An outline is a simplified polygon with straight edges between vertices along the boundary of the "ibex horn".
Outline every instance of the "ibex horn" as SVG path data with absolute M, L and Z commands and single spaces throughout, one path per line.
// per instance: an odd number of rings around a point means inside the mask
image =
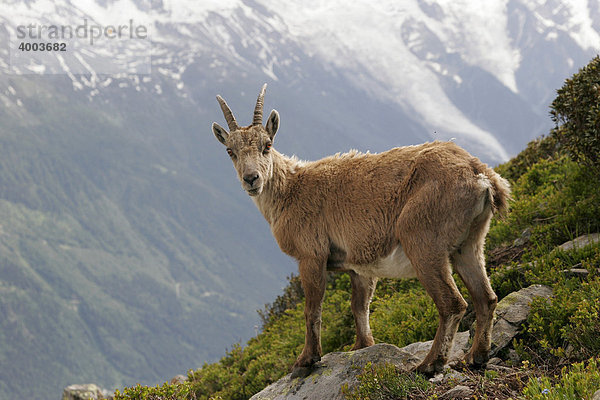
M 264 97 L 267 85 L 266 83 L 265 83 L 262 88 L 257 100 L 256 106 L 254 111 L 253 124 L 254 125 L 262 125 L 263 113 L 263 107 Z
M 217 95 L 217 99 L 219 103 L 224 115 L 230 131 L 234 131 L 240 128 L 230 108 L 225 101 L 220 95 Z

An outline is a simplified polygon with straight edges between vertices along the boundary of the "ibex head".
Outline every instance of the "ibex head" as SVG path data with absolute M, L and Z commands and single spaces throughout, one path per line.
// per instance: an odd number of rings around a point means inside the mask
M 242 186 L 251 197 L 261 194 L 265 183 L 272 176 L 272 160 L 271 149 L 274 137 L 279 127 L 279 113 L 275 110 L 271 111 L 265 127 L 262 123 L 263 107 L 264 96 L 267 84 L 264 84 L 257 100 L 252 124 L 246 127 L 239 126 L 230 108 L 221 96 L 216 96 L 223 112 L 229 128 L 229 132 L 216 123 L 213 123 L 212 128 L 214 134 L 219 141 L 227 147 L 227 151 L 233 162 Z

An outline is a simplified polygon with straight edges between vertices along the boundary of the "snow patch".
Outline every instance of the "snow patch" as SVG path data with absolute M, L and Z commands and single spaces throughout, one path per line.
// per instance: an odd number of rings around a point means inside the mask
M 594 27 L 587 0 L 574 0 L 557 2 L 555 8 L 550 11 L 547 2 L 539 0 L 520 0 L 535 17 L 537 21 L 540 25 L 538 30 L 541 34 L 546 29 L 552 29 L 566 33 L 584 50 L 594 50 L 598 51 L 600 48 L 600 35 Z
M 380 100 L 395 102 L 434 130 L 448 133 L 444 136 L 457 135 L 479 143 L 490 150 L 496 160 L 505 160 L 509 155 L 492 134 L 473 124 L 452 102 L 445 93 L 439 81 L 439 74 L 449 73 L 438 64 L 421 60 L 413 54 L 402 38 L 401 31 L 403 22 L 409 17 L 424 21 L 433 32 L 437 32 L 450 45 L 449 52 L 463 50 L 463 57 L 474 63 L 482 64 L 494 72 L 496 76 L 512 90 L 517 91 L 514 73 L 518 66 L 518 53 L 511 48 L 507 37 L 505 17 L 490 25 L 485 19 L 504 5 L 488 10 L 486 6 L 477 7 L 461 1 L 458 6 L 446 1 L 440 2 L 448 15 L 454 13 L 455 21 L 450 25 L 456 28 L 456 32 L 443 31 L 439 21 L 433 20 L 423 14 L 416 0 L 399 3 L 394 0 L 375 2 L 359 0 L 348 3 L 343 0 L 301 2 L 297 1 L 285 2 L 285 10 L 277 0 L 262 0 L 272 11 L 281 15 L 290 33 L 305 49 L 347 75 L 356 85 Z M 469 18 L 479 18 L 479 22 L 470 30 L 460 26 L 464 19 L 462 12 L 466 12 Z M 468 37 L 470 47 L 457 48 Z M 365 71 L 359 75 L 355 71 Z

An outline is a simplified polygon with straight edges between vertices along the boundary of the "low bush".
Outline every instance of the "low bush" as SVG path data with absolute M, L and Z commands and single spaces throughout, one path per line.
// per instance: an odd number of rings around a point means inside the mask
M 600 360 L 593 358 L 586 362 L 575 363 L 571 368 L 565 367 L 561 370 L 561 376 L 556 379 L 545 376 L 530 379 L 523 392 L 525 400 L 591 400 L 594 393 L 600 386 Z
M 562 88 L 558 89 L 557 96 L 551 106 L 551 116 L 556 125 L 552 135 L 566 150 L 570 152 L 575 160 L 583 163 L 589 167 L 591 174 L 597 180 L 600 173 L 600 56 L 596 56 L 591 62 L 570 78 L 566 80 Z
M 397 367 L 392 364 L 383 364 L 374 366 L 370 363 L 368 363 L 361 374 L 357 376 L 359 383 L 354 389 L 347 386 L 342 387 L 342 392 L 347 400 L 395 400 L 411 398 L 410 394 L 422 393 L 428 389 L 431 385 L 427 379 L 420 374 L 416 373 L 407 373 L 399 371 Z

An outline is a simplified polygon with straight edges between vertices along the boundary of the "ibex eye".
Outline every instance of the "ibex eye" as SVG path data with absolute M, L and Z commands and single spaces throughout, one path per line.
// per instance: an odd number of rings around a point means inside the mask
M 234 156 L 234 155 L 233 151 L 229 148 L 227 148 L 227 152 L 229 156 Z
M 264 152 L 265 153 L 269 152 L 272 146 L 272 144 L 273 143 L 269 142 L 265 145 Z

